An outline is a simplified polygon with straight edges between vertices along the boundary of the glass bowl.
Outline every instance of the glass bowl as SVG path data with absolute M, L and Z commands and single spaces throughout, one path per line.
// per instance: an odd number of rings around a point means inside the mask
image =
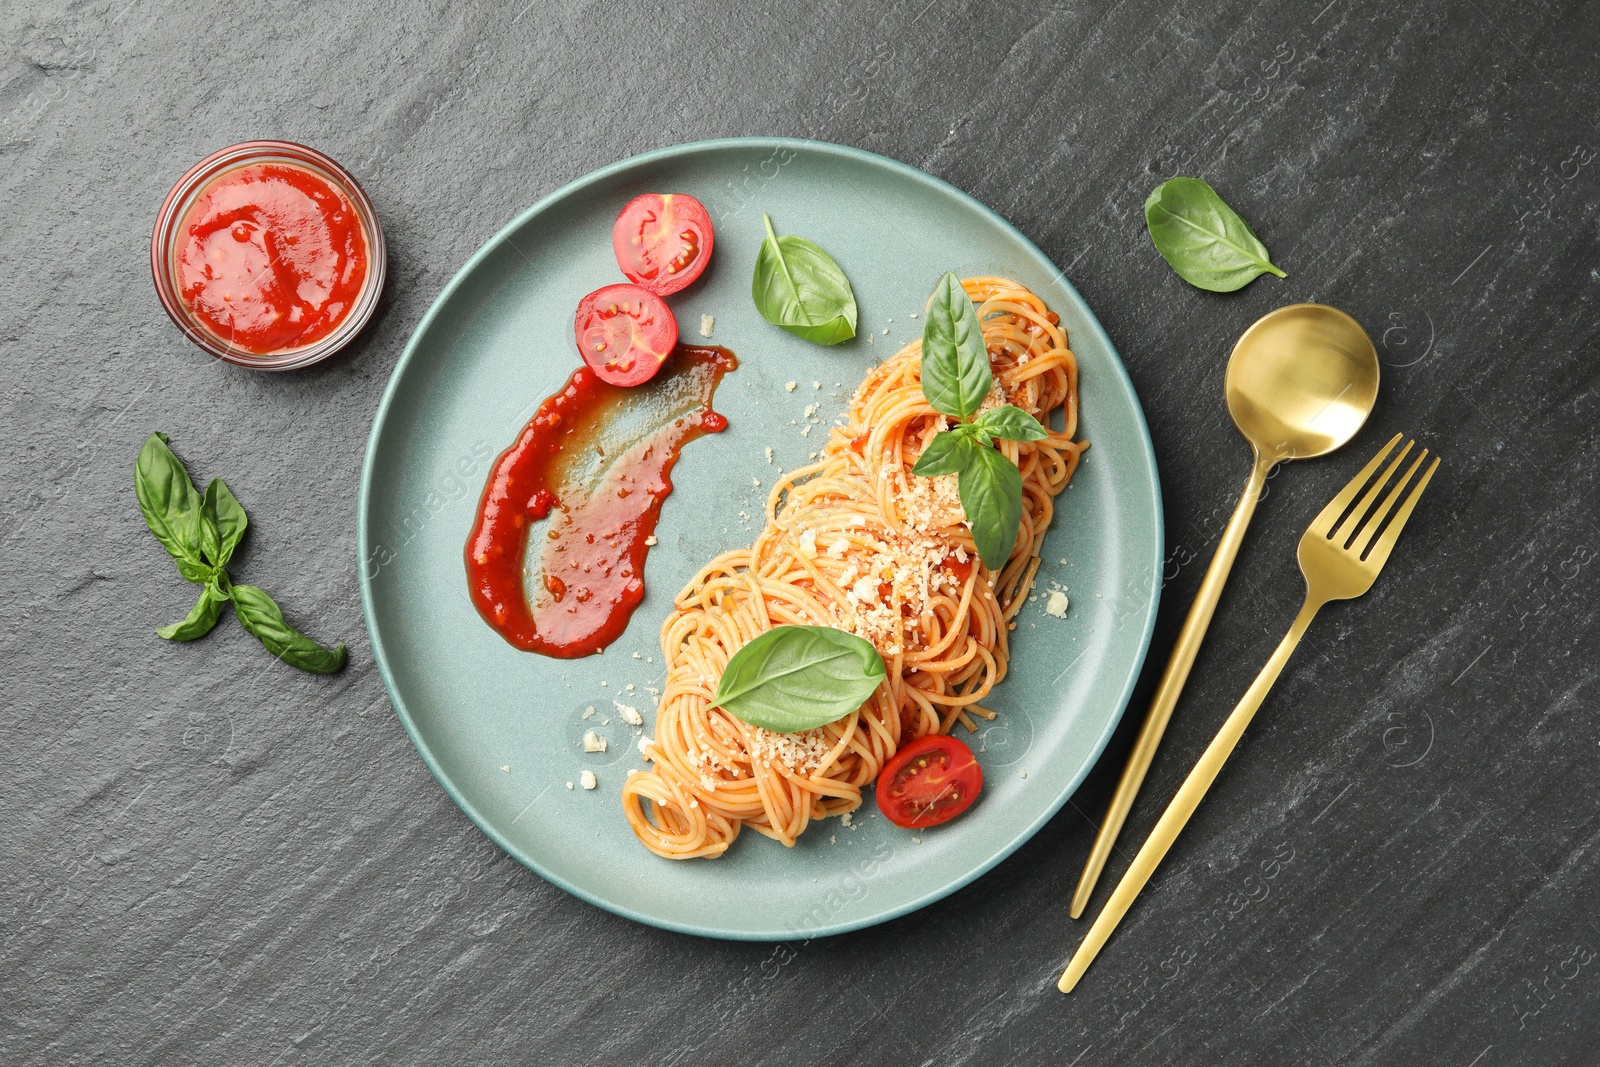
M 308 147 L 293 142 L 258 140 L 232 145 L 201 160 L 174 185 L 160 208 L 151 240 L 151 273 L 158 296 L 169 317 L 193 343 L 217 358 L 252 369 L 278 371 L 297 369 L 321 361 L 343 348 L 364 328 L 376 309 L 386 276 L 386 248 L 376 213 L 358 182 L 333 159 Z M 252 352 L 229 343 L 198 320 L 180 294 L 177 267 L 186 216 L 200 194 L 219 176 L 238 167 L 262 163 L 279 163 L 306 169 L 337 187 L 353 205 L 367 244 L 367 278 L 350 310 L 328 335 L 307 345 L 264 354 Z

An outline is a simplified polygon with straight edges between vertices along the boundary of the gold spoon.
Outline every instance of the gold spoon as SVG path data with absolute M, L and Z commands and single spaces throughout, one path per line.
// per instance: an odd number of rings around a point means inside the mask
M 1071 917 L 1081 917 L 1146 774 L 1205 635 L 1245 533 L 1271 470 L 1279 461 L 1320 456 L 1344 446 L 1360 429 L 1374 406 L 1379 382 L 1379 362 L 1370 338 L 1351 316 L 1326 304 L 1304 303 L 1282 307 L 1258 319 L 1241 337 L 1232 351 L 1225 379 L 1226 404 L 1237 427 L 1252 448 L 1254 460 L 1250 477 L 1220 540 L 1182 628 L 1099 831 L 1069 908 Z

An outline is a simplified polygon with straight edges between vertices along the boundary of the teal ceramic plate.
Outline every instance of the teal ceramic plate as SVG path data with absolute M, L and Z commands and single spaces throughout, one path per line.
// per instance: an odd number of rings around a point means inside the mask
M 373 649 L 393 703 L 418 750 L 451 798 L 502 848 L 548 880 L 605 909 L 660 927 L 712 937 L 773 940 L 841 933 L 911 912 L 969 883 L 1017 848 L 1060 808 L 1092 766 L 1124 709 L 1147 649 L 1161 581 L 1162 517 L 1154 456 L 1138 400 L 1110 341 L 1063 274 L 1017 230 L 972 198 L 916 169 L 858 150 L 801 140 L 741 139 L 682 145 L 622 161 L 574 182 L 529 209 L 480 249 L 446 287 L 410 339 L 377 411 L 362 475 L 359 521 L 363 601 Z M 617 793 L 628 769 L 644 765 L 613 701 L 639 708 L 651 729 L 662 666 L 657 634 L 675 593 L 714 554 L 752 541 L 774 470 L 803 464 L 868 368 L 920 333 L 918 313 L 943 270 L 1008 276 L 1027 284 L 1061 315 L 1081 370 L 1081 435 L 1093 444 L 1059 503 L 1038 583 L 1065 586 L 1072 603 L 1065 619 L 1045 615 L 1042 595 L 1020 613 L 1010 674 L 990 702 L 1001 715 L 971 739 L 987 778 L 980 803 L 952 824 L 915 835 L 886 824 L 869 801 L 848 829 L 833 820 L 813 828 L 793 850 L 748 832 L 718 861 L 666 861 L 643 849 L 625 823 Z M 687 192 L 707 204 L 716 225 L 715 257 L 700 282 L 671 300 L 686 339 L 697 340 L 702 314 L 715 316 L 714 342 L 732 348 L 743 364 L 723 381 L 715 401 L 731 428 L 689 444 L 678 464 L 646 570 L 647 594 L 625 635 L 601 655 L 567 662 L 515 651 L 479 619 L 467 596 L 462 552 L 489 463 L 578 364 L 570 323 L 581 295 L 622 278 L 610 248 L 613 219 L 625 201 L 644 191 Z M 762 321 L 749 295 L 765 210 L 781 232 L 798 233 L 828 249 L 851 279 L 860 309 L 859 337 L 835 348 L 814 347 Z M 608 737 L 606 753 L 585 755 L 580 741 L 589 727 Z M 815 403 L 824 425 L 803 437 L 804 410 Z M 599 778 L 593 792 L 578 787 L 584 768 Z

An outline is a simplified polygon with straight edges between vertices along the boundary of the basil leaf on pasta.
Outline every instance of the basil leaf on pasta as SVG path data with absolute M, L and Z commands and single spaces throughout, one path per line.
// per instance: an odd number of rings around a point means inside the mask
M 960 471 L 958 490 L 963 509 L 971 525 L 974 542 L 983 561 L 992 570 L 1000 570 L 1015 544 L 1022 514 L 1022 481 L 1018 466 L 994 448 L 978 448 L 974 454 L 974 461 Z
M 976 310 L 954 272 L 946 272 L 935 288 L 925 316 L 921 356 L 922 391 L 929 404 L 940 413 L 957 418 L 966 418 L 975 412 L 987 397 L 992 387 L 993 377 Z
M 867 701 L 886 675 L 883 659 L 871 643 L 844 631 L 828 627 L 783 625 L 762 633 L 739 648 L 730 659 L 722 675 L 711 707 L 720 707 L 745 722 L 778 733 L 790 733 L 822 726 L 848 715 Z
M 977 419 L 974 425 L 989 437 L 1019 441 L 1042 440 L 1050 435 L 1034 416 L 1014 406 L 1004 405 L 985 412 Z
M 935 436 L 913 466 L 912 474 L 922 476 L 938 476 L 958 473 L 972 461 L 972 453 L 980 447 L 971 435 L 944 430 Z

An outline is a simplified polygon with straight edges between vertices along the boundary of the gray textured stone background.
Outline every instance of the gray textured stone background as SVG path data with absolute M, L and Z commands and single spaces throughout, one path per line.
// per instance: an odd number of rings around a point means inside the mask
M 4 361 L 0 606 L 0 1063 L 1082 1064 L 1594 1064 L 1600 1055 L 1597 678 L 1597 349 L 1600 7 L 1532 0 L 968 4 L 674 5 L 383 3 L 210 5 L 178 0 L 0 6 L 0 348 Z M 1084 929 L 1064 909 L 1144 697 L 1073 804 L 996 872 L 923 912 L 856 935 L 781 947 L 696 940 L 639 926 L 566 896 L 501 855 L 453 806 L 410 748 L 373 668 L 358 605 L 354 521 L 358 469 L 379 393 L 408 335 L 447 278 L 503 222 L 568 180 L 640 150 L 704 137 L 772 133 L 818 137 L 881 152 L 950 180 L 1007 216 L 1064 267 L 1119 345 L 1143 399 L 1161 462 L 1173 559 L 1153 663 L 1162 658 L 1248 466 L 1221 402 L 1222 366 L 1234 336 L 1271 306 L 1317 298 L 1355 313 L 1379 343 L 1386 379 L 1374 420 L 1348 453 L 1284 470 L 1272 484 L 1113 874 L 1278 639 L 1301 595 L 1291 548 L 1305 522 L 1384 436 L 1418 432 L 1446 461 L 1376 591 L 1322 616 L 1199 816 L 1075 996 L 1060 997 L 1053 981 Z M 350 166 L 376 202 L 390 243 L 390 286 L 375 323 L 344 358 L 310 371 L 268 376 L 213 363 L 170 326 L 149 285 L 148 230 L 169 184 L 217 147 L 258 136 L 309 142 Z M 254 520 L 234 574 L 269 589 L 315 637 L 350 643 L 350 667 L 333 678 L 306 677 L 273 661 L 228 620 L 198 646 L 166 646 L 151 628 L 183 616 L 191 595 L 141 524 L 131 489 L 132 458 L 150 429 L 166 429 L 198 478 L 226 475 Z M 1139 210 L 1151 186 L 1178 171 L 1207 178 L 1252 221 L 1289 275 L 1222 298 L 1184 287 L 1150 249 Z

